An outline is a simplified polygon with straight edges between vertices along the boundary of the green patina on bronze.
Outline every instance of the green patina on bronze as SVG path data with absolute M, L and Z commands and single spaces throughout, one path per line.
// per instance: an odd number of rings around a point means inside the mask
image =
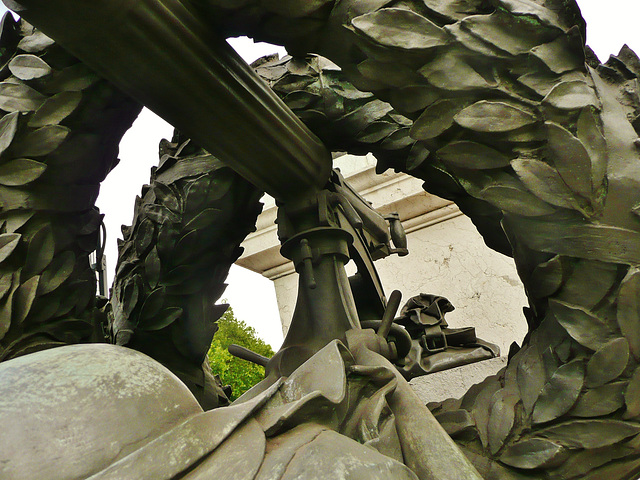
M 638 473 L 640 321 L 637 282 L 640 174 L 637 145 L 640 105 L 637 88 L 640 61 L 628 47 L 601 66 L 581 43 L 555 42 L 585 29 L 575 2 L 557 0 L 481 2 L 286 2 L 239 2 L 207 0 L 186 9 L 221 36 L 241 33 L 287 46 L 298 58 L 262 61 L 255 69 L 328 150 L 375 153 L 381 171 L 391 167 L 423 179 L 427 190 L 454 201 L 470 217 L 489 246 L 514 258 L 531 304 L 524 312 L 531 330 L 502 372 L 473 387 L 462 399 L 431 406 L 435 416 L 485 478 L 515 479 L 632 478 Z M 0 133 L 0 192 L 4 230 L 0 238 L 2 358 L 8 358 L 53 346 L 95 339 L 101 314 L 94 307 L 85 253 L 94 246 L 97 214 L 91 213 L 93 188 L 113 165 L 117 141 L 140 108 L 32 28 L 5 18 L 0 42 L 5 50 L 2 60 L 8 63 L 14 55 L 35 54 L 52 69 L 40 79 L 27 78 L 45 71 L 37 61 L 22 59 L 2 72 L 9 80 L 0 84 L 0 108 L 6 112 Z M 174 370 L 202 400 L 225 402 L 212 376 L 200 368 L 202 347 L 213 332 L 216 309 L 197 300 L 203 295 L 219 297 L 226 272 L 255 216 L 258 191 L 181 137 L 164 146 L 164 159 L 138 205 L 133 227 L 126 233 L 111 308 L 112 339 L 149 353 Z M 317 208 L 310 196 L 300 203 L 285 198 L 283 218 L 293 219 L 293 238 L 313 224 Z M 53 21 L 26 0 L 23 14 L 54 36 L 67 27 L 63 14 Z M 332 338 L 304 338 L 304 329 L 293 333 L 286 347 L 317 345 L 293 356 L 293 368 Z M 60 41 L 87 61 L 98 45 L 60 34 Z M 223 246 L 201 265 L 187 253 L 208 243 Z M 316 258 L 345 260 L 341 243 L 325 230 L 332 251 Z M 119 72 L 117 85 L 133 94 L 139 82 Z M 303 297 L 301 319 L 314 325 L 314 307 Z M 272 371 L 292 371 L 283 353 L 275 358 Z M 69 115 L 37 113 L 49 101 Z M 340 285 L 341 277 L 326 273 L 321 280 L 323 287 Z M 303 285 L 310 285 L 303 252 L 299 261 Z M 28 121 L 39 115 L 57 122 L 34 127 Z M 82 92 L 76 108 L 72 97 L 54 97 L 66 91 Z M 566 49 L 551 57 L 539 53 L 541 47 Z M 110 147 L 92 151 L 92 134 Z M 294 121 L 301 144 L 312 137 Z M 205 241 L 199 235 L 215 223 L 216 228 Z M 204 266 L 213 272 L 209 282 L 199 272 Z M 353 306 L 339 303 L 348 319 Z M 449 82 L 439 81 L 442 64 Z M 203 282 L 183 283 L 192 274 Z M 198 136 L 185 122 L 185 135 Z M 185 89 L 197 92 L 195 79 Z M 314 55 L 319 52 L 342 68 Z M 152 346 L 167 345 L 158 354 Z M 95 115 L 102 109 L 114 115 Z

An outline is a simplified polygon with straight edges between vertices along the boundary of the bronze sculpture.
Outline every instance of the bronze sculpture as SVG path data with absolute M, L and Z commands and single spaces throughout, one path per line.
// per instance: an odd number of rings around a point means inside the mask
M 297 59 L 262 64 L 257 69 L 331 150 L 373 151 L 383 164 L 425 179 L 425 189 L 453 200 L 471 217 L 489 246 L 514 257 L 531 303 L 525 314 L 531 331 L 502 373 L 472 388 L 463 399 L 432 407 L 435 415 L 485 478 L 634 478 L 639 469 L 637 438 L 639 409 L 637 274 L 638 255 L 637 182 L 638 77 L 640 62 L 628 48 L 602 66 L 584 46 L 584 26 L 575 3 L 562 1 L 392 2 L 227 2 L 211 0 L 188 5 L 221 35 L 241 32 L 287 46 Z M 64 287 L 81 293 L 89 274 L 79 258 L 96 217 L 90 210 L 92 185 L 86 178 L 73 178 L 64 170 L 65 156 L 86 160 L 99 178 L 116 156 L 104 152 L 104 139 L 121 132 L 135 115 L 136 104 L 73 61 L 41 34 L 5 19 L 1 41 L 21 43 L 19 56 L 52 48 L 46 67 L 33 58 L 14 58 L 14 49 L 4 54 L 10 81 L 3 83 L 3 137 L 9 174 L 1 192 L 5 207 L 3 353 L 4 359 L 54 344 L 71 343 L 91 337 L 92 293 L 64 295 Z M 182 318 L 182 303 L 164 303 L 173 284 L 158 286 L 163 274 L 189 274 L 158 262 L 163 221 L 136 227 L 127 240 L 139 260 L 123 265 L 120 279 L 126 314 L 142 320 Z M 144 215 L 150 220 L 175 217 L 155 206 L 192 192 L 153 186 Z M 195 320 L 210 315 L 193 291 L 172 293 L 171 301 L 187 301 Z M 185 142 L 175 141 L 162 174 L 181 169 L 178 150 Z M 108 113 L 92 123 L 70 112 L 102 108 Z M 70 187 L 56 190 L 55 210 L 48 201 L 57 182 L 68 179 Z M 151 282 L 131 271 L 141 264 L 153 274 Z M 194 386 L 212 385 L 195 366 Z M 324 55 L 341 66 L 341 72 L 325 60 L 306 56 L 310 51 Z M 87 131 L 70 136 L 64 118 Z M 206 259 L 220 266 L 234 256 L 234 244 L 224 258 Z M 195 343 L 174 346 L 182 357 Z M 247 207 L 238 206 L 248 217 L 256 212 L 247 199 Z M 39 18 L 34 4 L 35 18 L 46 31 L 46 15 Z M 103 89 L 83 100 L 85 88 Z M 199 194 L 198 205 L 217 200 Z M 121 343 L 136 341 L 128 337 L 124 328 Z M 207 189 L 195 185 L 193 194 Z

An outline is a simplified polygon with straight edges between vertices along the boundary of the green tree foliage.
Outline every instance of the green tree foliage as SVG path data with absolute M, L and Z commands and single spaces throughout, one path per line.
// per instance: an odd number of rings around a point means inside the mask
M 271 357 L 274 353 L 271 346 L 258 337 L 255 329 L 235 317 L 232 308 L 229 308 L 218 321 L 219 330 L 215 334 L 207 356 L 213 373 L 219 375 L 223 385 L 230 385 L 232 389 L 232 400 L 234 400 L 247 390 L 264 378 L 264 367 L 237 358 L 231 355 L 227 349 L 230 344 L 237 344 L 267 357 Z

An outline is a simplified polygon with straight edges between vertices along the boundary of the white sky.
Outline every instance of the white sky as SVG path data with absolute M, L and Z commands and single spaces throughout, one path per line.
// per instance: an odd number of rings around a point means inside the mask
M 106 251 L 109 271 L 109 283 L 112 278 L 117 256 L 116 239 L 121 237 L 120 225 L 131 223 L 135 196 L 139 194 L 142 185 L 148 182 L 150 168 L 158 162 L 158 143 L 161 138 L 171 138 L 172 128 L 165 122 L 146 109 L 122 140 L 120 151 L 121 162 L 102 184 L 98 205 L 102 212 L 106 214 L 105 222 L 108 230 L 108 243 Z M 640 18 L 640 2 L 636 0 L 577 0 L 587 23 L 587 42 L 603 62 L 612 53 L 617 53 L 625 42 L 640 55 L 640 30 L 637 23 Z M 229 286 L 223 295 L 234 309 L 237 317 L 253 326 L 261 337 L 277 349 L 283 340 L 273 284 L 261 275 L 234 266 L 227 280 Z M 263 55 L 277 51 L 282 54 L 284 50 L 265 44 L 254 44 L 251 40 L 244 38 L 230 41 L 248 63 Z M 0 14 L 5 8 L 0 4 Z

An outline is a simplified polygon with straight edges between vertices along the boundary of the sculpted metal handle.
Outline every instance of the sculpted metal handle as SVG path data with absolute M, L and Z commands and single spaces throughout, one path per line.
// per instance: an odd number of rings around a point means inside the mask
M 387 336 L 391 328 L 392 323 L 400 303 L 402 296 L 400 290 L 394 290 L 391 294 L 388 301 L 382 320 L 381 325 L 377 332 L 378 335 L 386 339 Z
M 228 348 L 228 352 L 232 355 L 236 357 L 253 363 L 265 367 L 267 364 L 269 359 L 259 354 L 239 345 L 235 344 L 231 344 Z
M 212 28 L 192 11 L 190 5 L 176 0 L 97 0 L 89 2 L 76 0 L 53 0 L 45 2 L 37 0 L 5 0 L 5 4 L 52 37 L 93 69 L 172 124 L 257 186 L 282 202 L 318 191 L 328 181 L 331 165 L 331 157 L 318 138 L 311 132 Z

